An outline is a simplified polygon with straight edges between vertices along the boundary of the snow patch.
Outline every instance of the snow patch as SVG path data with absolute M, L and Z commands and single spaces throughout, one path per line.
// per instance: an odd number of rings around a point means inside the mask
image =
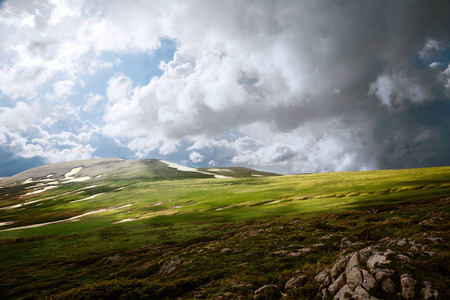
M 277 200 L 267 203 L 265 203 L 265 205 L 274 204 L 279 202 L 282 200 Z
M 92 199 L 100 195 L 105 194 L 103 193 L 99 193 L 94 195 L 81 199 L 68 202 L 70 203 L 74 203 L 83 201 Z
M 0 222 L 0 226 L 5 226 L 10 225 L 16 222 L 12 221 L 9 221 L 7 222 Z
M 112 224 L 117 224 L 127 222 L 133 221 L 138 219 L 136 218 L 130 218 L 128 219 L 124 219 L 120 221 L 115 222 Z
M 30 178 L 26 179 L 23 183 L 24 184 L 32 183 L 33 182 L 32 178 Z
M 210 168 L 206 170 L 209 170 L 207 171 L 214 172 L 219 172 L 223 171 L 228 172 L 233 172 L 232 170 L 226 169 Z
M 194 172 L 202 173 L 207 175 L 211 175 L 215 177 L 216 178 L 233 178 L 227 176 L 219 175 L 211 173 L 200 171 L 195 168 L 184 166 L 182 166 L 178 164 L 162 160 L 159 161 L 161 162 L 168 165 L 168 167 L 174 168 L 181 171 Z
M 23 197 L 35 194 L 41 193 L 47 190 L 52 189 L 58 187 L 56 186 L 48 186 L 46 187 L 45 187 L 41 189 L 33 191 L 21 196 L 20 198 Z
M 215 211 L 219 211 L 224 209 L 228 207 L 221 207 L 216 209 L 215 210 Z
M 46 222 L 42 223 L 18 227 L 6 229 L 0 231 L 8 231 L 24 229 L 40 227 L 64 222 L 69 221 L 77 221 L 81 218 L 92 214 L 114 210 L 125 208 L 130 206 L 133 204 L 127 204 L 122 206 L 113 208 L 106 208 L 93 211 L 89 212 L 76 216 L 66 219 L 59 220 L 50 222 Z
M 83 168 L 81 167 L 75 167 L 77 168 L 72 168 L 69 172 L 64 175 L 65 178 L 70 178 L 77 173 Z

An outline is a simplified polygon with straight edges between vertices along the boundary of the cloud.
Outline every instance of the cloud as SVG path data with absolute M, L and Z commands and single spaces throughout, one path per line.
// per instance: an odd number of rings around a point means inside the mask
M 448 2 L 398 1 L 331 2 L 317 1 L 251 1 L 229 2 L 193 0 L 188 3 L 180 1 L 137 1 L 131 6 L 124 1 L 92 2 L 45 1 L 33 3 L 6 1 L 0 12 L 0 41 L 1 45 L 0 92 L 12 103 L 0 113 L 35 107 L 39 108 L 23 127 L 8 125 L 8 141 L 29 154 L 47 150 L 57 157 L 64 151 L 55 146 L 60 143 L 86 157 L 102 150 L 86 136 L 95 135 L 116 145 L 118 152 L 139 157 L 171 155 L 200 164 L 239 164 L 281 172 L 314 172 L 439 165 L 448 164 L 449 132 L 446 114 L 450 109 L 450 64 Z M 158 61 L 162 74 L 137 83 L 130 74 L 116 73 L 115 67 L 123 63 L 118 57 L 125 54 L 147 55 Z M 155 57 L 163 38 L 177 41 L 173 59 Z M 94 90 L 89 83 L 96 73 L 102 81 Z M 39 128 L 43 132 L 32 134 L 29 128 Z M 34 144 L 29 142 L 37 136 L 40 140 Z M 45 139 L 54 141 L 47 145 Z
M 193 163 L 198 163 L 202 161 L 204 157 L 199 153 L 194 151 L 190 153 L 189 158 Z
M 85 96 L 85 99 L 87 99 L 87 101 L 83 108 L 84 111 L 92 111 L 98 103 L 104 99 L 104 97 L 103 96 L 98 94 L 93 94 L 92 92 Z
M 392 75 L 380 75 L 375 82 L 370 85 L 369 95 L 376 95 L 381 101 L 385 105 L 389 107 L 396 106 L 400 106 L 405 101 L 409 101 L 417 103 L 430 99 L 430 92 L 425 88 L 421 87 L 421 82 L 414 78 L 409 78 L 403 74 L 396 74 Z
M 53 84 L 54 95 L 58 98 L 64 98 L 72 94 L 72 87 L 73 89 L 75 83 L 73 81 L 69 80 L 62 80 L 64 81 L 59 81 Z

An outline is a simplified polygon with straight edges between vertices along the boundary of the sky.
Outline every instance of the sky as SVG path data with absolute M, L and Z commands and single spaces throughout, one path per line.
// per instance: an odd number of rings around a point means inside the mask
M 446 0 L 350 1 L 295 0 L 267 1 L 164 0 L 160 1 L 118 0 L 0 0 L 0 176 L 10 176 L 21 171 L 44 164 L 101 157 L 140 158 L 158 158 L 194 167 L 243 166 L 282 174 L 450 166 L 450 2 Z

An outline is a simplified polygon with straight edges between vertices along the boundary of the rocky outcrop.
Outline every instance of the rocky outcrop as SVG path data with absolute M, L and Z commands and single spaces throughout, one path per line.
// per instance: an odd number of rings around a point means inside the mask
M 439 293 L 433 289 L 430 282 L 422 282 L 423 289 L 419 289 L 418 281 L 409 274 L 399 274 L 392 266 L 397 261 L 401 261 L 410 260 L 409 256 L 388 249 L 384 251 L 380 250 L 380 244 L 372 247 L 368 247 L 340 257 L 332 267 L 324 270 L 315 276 L 315 281 L 320 284 L 320 291 L 319 295 L 324 299 L 331 299 L 335 300 L 348 299 L 364 299 L 373 300 L 400 295 L 405 299 L 415 299 L 419 291 L 424 299 L 434 299 L 438 297 Z M 403 239 L 401 240 L 387 240 L 384 242 L 393 243 L 400 247 L 413 247 L 417 243 Z
M 177 258 L 173 258 L 172 260 L 166 262 L 161 268 L 158 273 L 161 275 L 168 275 L 176 271 L 178 268 L 183 262 L 182 260 Z

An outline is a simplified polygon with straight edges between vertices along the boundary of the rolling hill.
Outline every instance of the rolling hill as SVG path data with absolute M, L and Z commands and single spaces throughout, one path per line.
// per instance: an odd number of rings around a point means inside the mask
M 274 299 L 280 297 L 291 299 L 331 298 L 344 299 L 350 294 L 355 299 L 418 299 L 427 293 L 433 298 L 448 299 L 450 282 L 448 264 L 450 235 L 448 231 L 450 192 L 450 167 L 398 170 L 312 174 L 283 176 L 239 167 L 194 169 L 155 159 L 137 160 L 104 158 L 43 166 L 0 180 L 0 298 L 11 299 L 100 299 Z

